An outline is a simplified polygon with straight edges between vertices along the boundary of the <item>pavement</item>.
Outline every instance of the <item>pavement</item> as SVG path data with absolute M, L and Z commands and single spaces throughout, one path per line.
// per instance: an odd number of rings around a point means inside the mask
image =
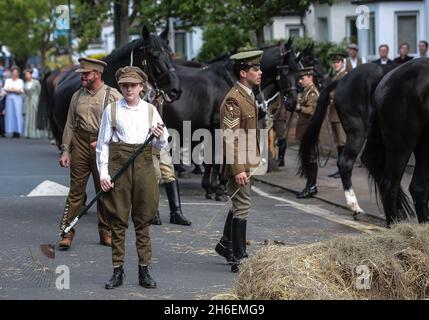
M 328 156 L 325 148 L 324 155 L 318 160 L 324 167 L 319 166 L 317 181 L 318 193 L 314 198 L 342 208 L 347 209 L 345 197 L 340 177 L 336 179 L 327 176 L 337 171 L 337 159 L 336 154 Z M 285 167 L 279 167 L 279 171 L 273 172 L 269 172 L 262 176 L 255 176 L 255 180 L 283 189 L 296 194 L 301 191 L 305 186 L 305 178 L 301 178 L 297 175 L 298 167 L 298 150 L 299 146 L 296 144 L 287 148 L 285 159 Z M 353 169 L 352 180 L 353 188 L 361 208 L 365 211 L 366 215 L 385 221 L 385 217 L 381 206 L 377 202 L 374 189 L 367 177 L 367 170 L 361 166 L 359 160 Z M 408 189 L 412 175 L 412 159 L 403 177 L 402 186 L 404 190 L 409 196 Z M 327 163 L 324 162 L 328 159 Z

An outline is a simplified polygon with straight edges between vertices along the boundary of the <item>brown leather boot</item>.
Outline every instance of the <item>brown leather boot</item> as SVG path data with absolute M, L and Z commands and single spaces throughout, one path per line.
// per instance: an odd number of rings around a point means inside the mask
M 104 234 L 100 234 L 100 244 L 102 245 L 111 247 L 112 245 L 112 237 L 109 235 Z
M 71 246 L 71 245 L 74 235 L 73 233 L 69 232 L 59 241 L 58 245 L 60 250 L 68 250 Z

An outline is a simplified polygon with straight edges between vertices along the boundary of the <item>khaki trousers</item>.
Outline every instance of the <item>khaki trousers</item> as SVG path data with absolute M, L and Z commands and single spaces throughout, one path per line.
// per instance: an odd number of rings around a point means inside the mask
M 238 185 L 235 181 L 234 176 L 230 176 L 227 183 L 227 194 L 231 197 L 239 188 L 239 190 L 232 199 L 232 204 L 231 211 L 233 215 L 233 218 L 246 219 L 248 217 L 251 205 L 251 199 L 250 195 L 251 193 L 251 189 L 252 177 L 246 185 L 242 186 Z
M 150 264 L 151 258 L 151 242 L 149 232 L 149 227 L 158 207 L 159 197 L 159 190 L 155 175 L 151 147 L 147 147 L 135 160 L 114 184 L 114 188 L 110 190 L 103 197 L 103 202 L 111 225 L 112 233 L 112 263 L 114 268 L 124 264 L 125 248 L 125 236 L 128 225 L 128 221 L 130 212 L 134 224 L 136 237 L 136 245 L 139 261 L 139 265 L 146 266 Z M 131 145 L 120 142 L 118 143 L 111 143 L 109 149 L 109 172 L 113 174 L 124 164 L 140 145 Z
M 172 162 L 172 158 L 169 152 L 164 148 L 157 152 L 153 152 L 153 161 L 155 169 L 156 178 L 159 184 L 161 182 L 161 178 L 165 183 L 168 183 L 176 180 L 174 166 Z
M 84 203 L 88 179 L 90 174 L 92 175 L 96 193 L 101 189 L 100 184 L 99 174 L 96 163 L 96 153 L 94 149 L 90 147 L 90 143 L 97 140 L 97 134 L 92 134 L 80 129 L 75 129 L 72 141 L 71 161 L 70 172 L 70 188 L 65 207 L 63 216 L 60 223 L 61 230 L 64 230 L 78 215 Z M 97 200 L 97 205 L 98 227 L 100 235 L 105 235 L 110 236 L 110 228 L 105 211 L 104 211 L 101 200 Z M 75 230 L 71 228 L 69 236 L 74 237 Z

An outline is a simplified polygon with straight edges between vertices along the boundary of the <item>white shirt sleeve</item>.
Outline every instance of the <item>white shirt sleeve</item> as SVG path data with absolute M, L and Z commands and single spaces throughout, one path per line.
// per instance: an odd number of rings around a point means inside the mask
M 96 149 L 96 155 L 97 165 L 100 177 L 100 182 L 104 179 L 111 179 L 108 171 L 109 149 L 109 144 L 112 137 L 111 116 L 111 103 L 105 109 L 102 115 L 97 144 Z
M 163 133 L 160 139 L 154 138 L 152 141 L 152 146 L 160 150 L 166 147 L 168 143 L 168 140 L 169 134 L 166 127 L 163 132 Z M 153 105 L 148 105 L 154 109 L 154 111 L 152 121 L 152 128 L 157 126 L 158 123 L 164 123 L 160 115 L 157 110 Z

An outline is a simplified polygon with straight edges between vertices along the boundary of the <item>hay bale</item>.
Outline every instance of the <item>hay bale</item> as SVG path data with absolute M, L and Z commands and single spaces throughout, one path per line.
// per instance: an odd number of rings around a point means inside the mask
M 240 299 L 423 299 L 429 297 L 429 225 L 399 224 L 390 229 L 376 234 L 355 236 L 343 236 L 329 241 L 308 245 L 302 245 L 294 247 L 270 245 L 259 250 L 242 264 L 236 285 L 233 294 Z M 359 274 L 358 266 L 369 271 L 368 276 Z M 369 289 L 365 289 L 365 285 L 369 285 Z

